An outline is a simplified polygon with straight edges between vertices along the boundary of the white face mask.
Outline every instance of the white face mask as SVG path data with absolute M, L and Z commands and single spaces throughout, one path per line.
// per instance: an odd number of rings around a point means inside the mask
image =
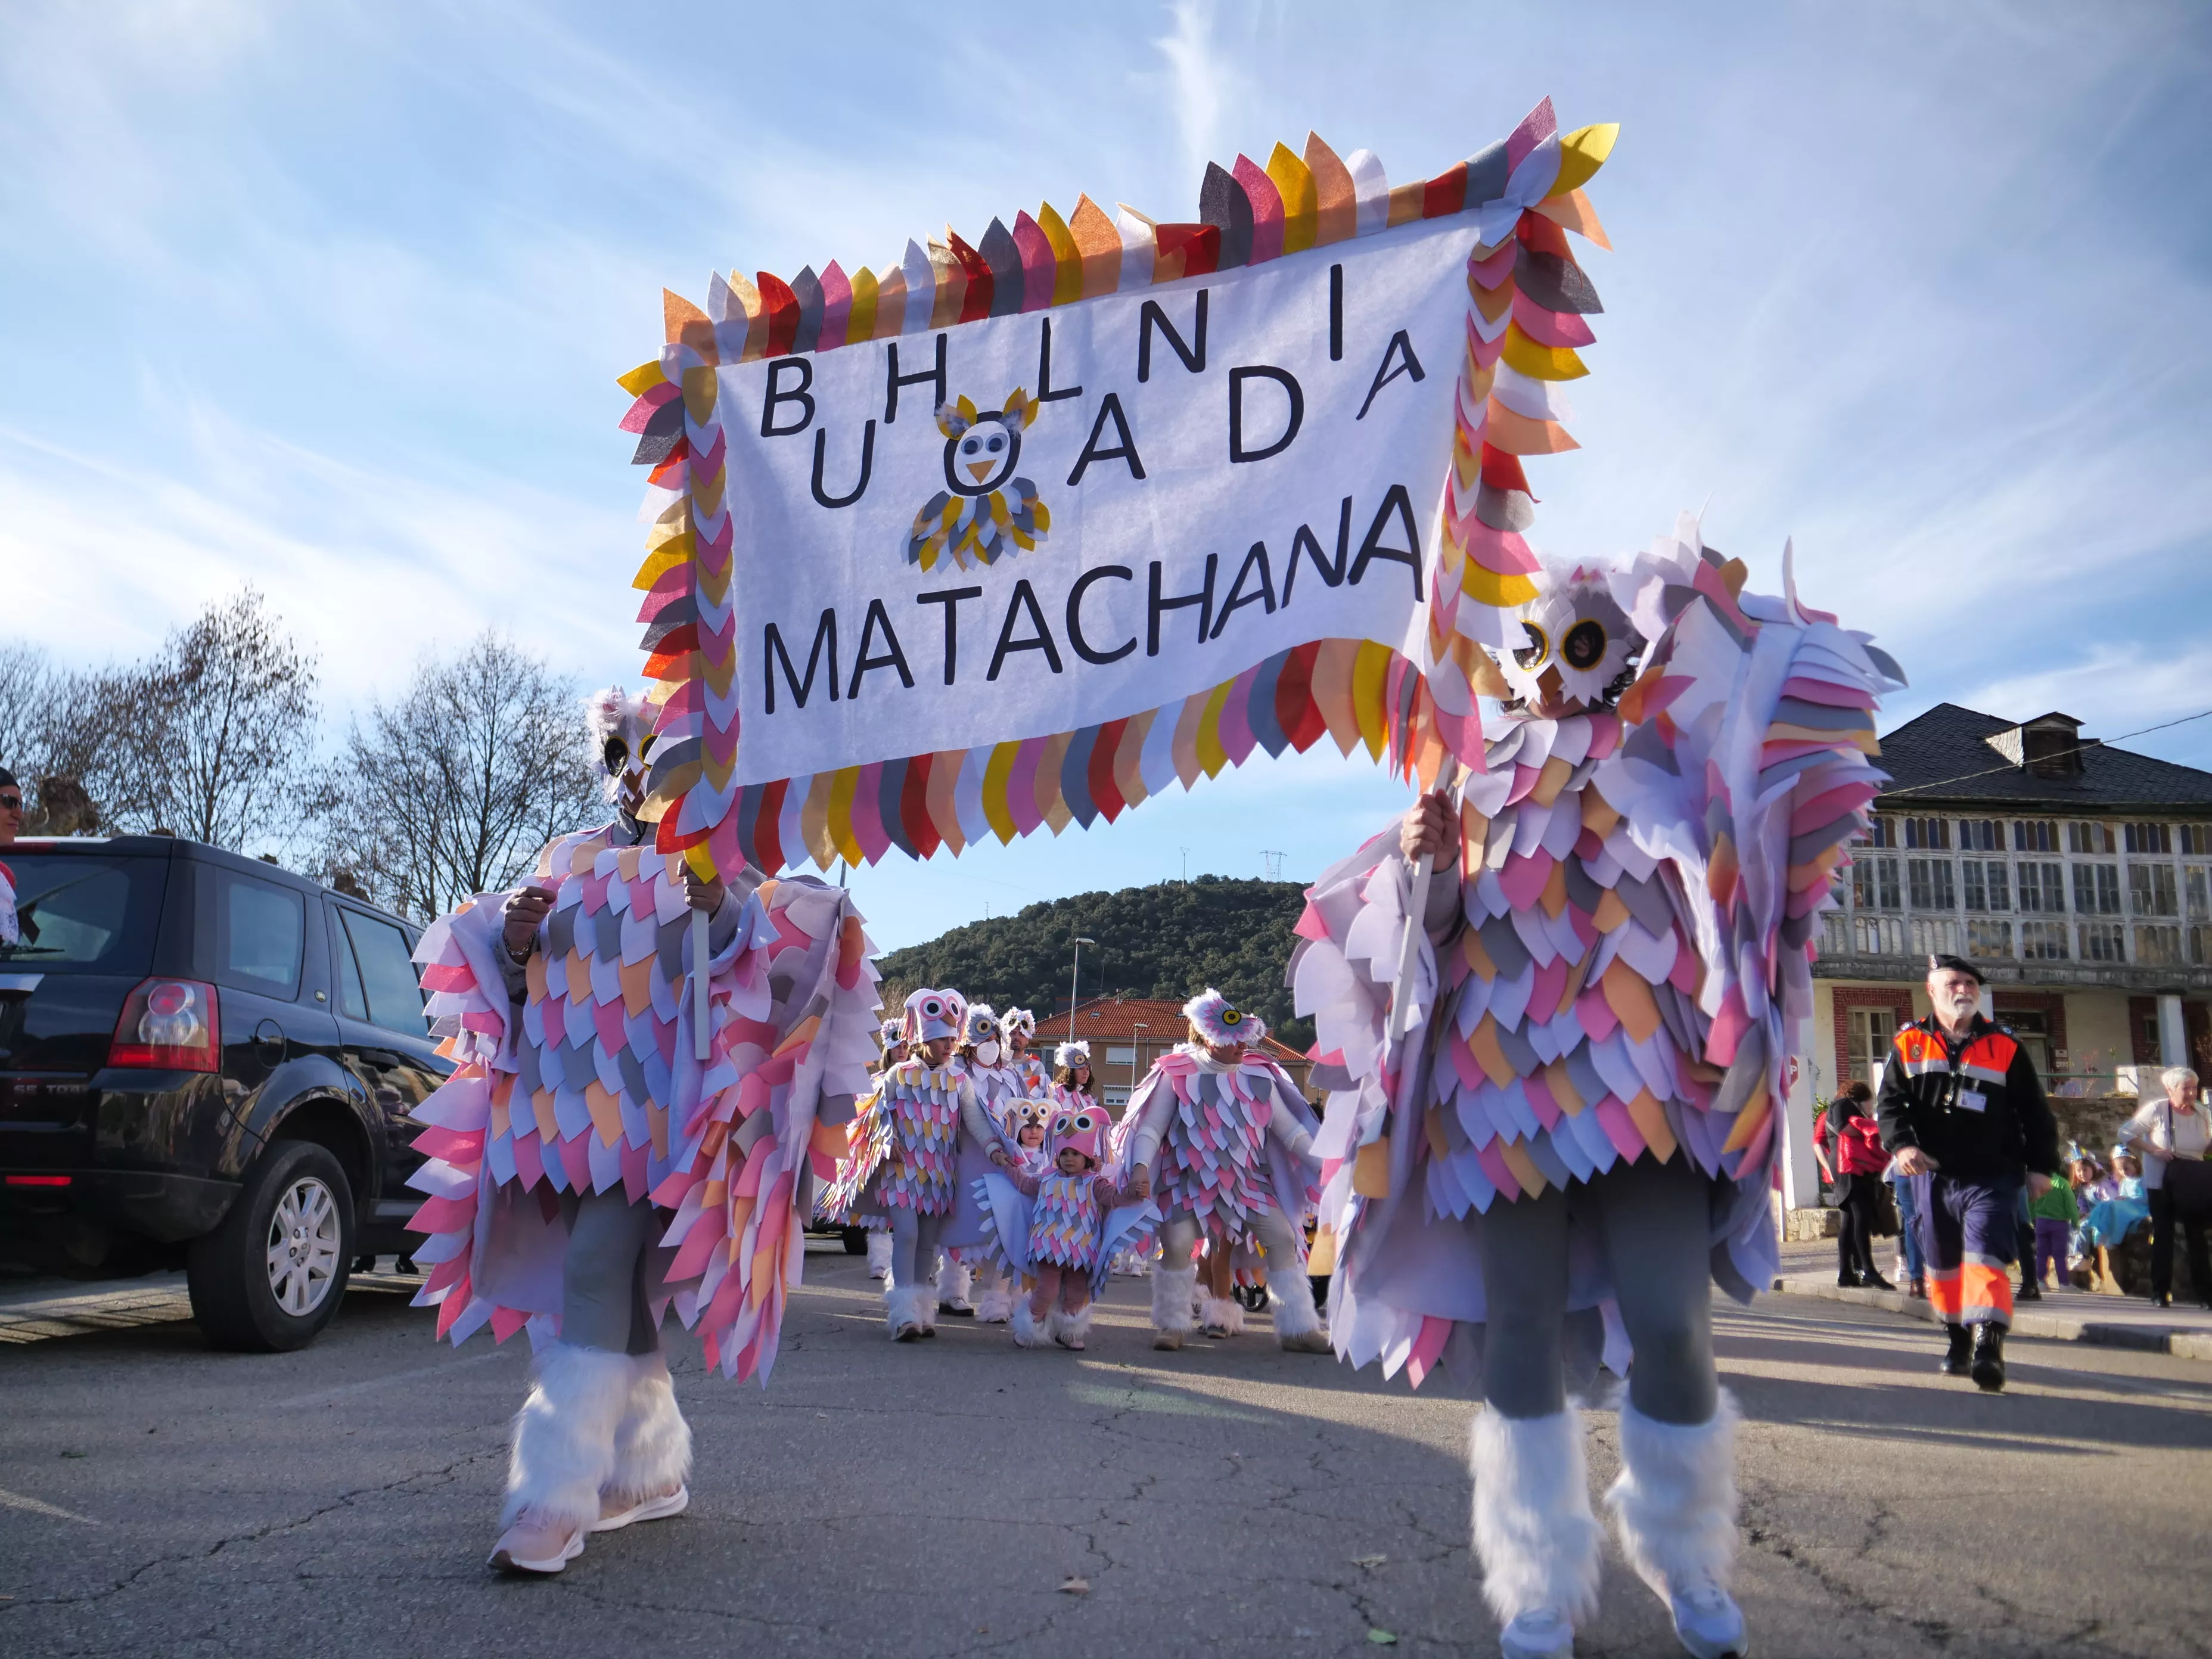
M 1000 1043 L 987 1041 L 975 1045 L 975 1056 L 978 1064 L 986 1067 L 995 1066 L 999 1062 L 1000 1052 Z

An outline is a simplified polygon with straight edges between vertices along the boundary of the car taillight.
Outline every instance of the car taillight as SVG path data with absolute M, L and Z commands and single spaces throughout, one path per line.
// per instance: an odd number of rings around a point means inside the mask
M 221 1069 L 219 1017 L 216 988 L 198 981 L 155 978 L 144 981 L 131 993 L 114 1030 L 107 1058 L 109 1066 L 216 1072 Z

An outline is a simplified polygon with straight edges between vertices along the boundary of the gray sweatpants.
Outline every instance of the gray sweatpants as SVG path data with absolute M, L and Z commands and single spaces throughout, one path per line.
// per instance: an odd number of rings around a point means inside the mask
M 583 1194 L 579 1200 L 564 1257 L 562 1340 L 570 1345 L 636 1356 L 659 1352 L 662 1345 L 647 1295 L 647 1268 L 651 1252 L 664 1227 L 659 1213 L 650 1202 L 630 1203 L 621 1187 L 605 1193 Z
M 1301 1241 L 1280 1209 L 1270 1208 L 1255 1214 L 1249 1230 L 1265 1251 L 1270 1280 L 1297 1273 Z M 1199 1235 L 1198 1223 L 1188 1211 L 1178 1211 L 1168 1216 L 1158 1230 L 1163 1249 L 1162 1264 L 1177 1269 L 1188 1267 Z
M 933 1279 L 939 1249 L 939 1241 L 950 1216 L 945 1214 L 921 1215 L 903 1206 L 890 1210 L 892 1245 L 891 1271 L 886 1288 L 909 1289 Z
M 1483 1218 L 1483 1275 L 1488 1313 L 1482 1351 L 1487 1402 L 1507 1418 L 1528 1419 L 1554 1414 L 1565 1407 L 1562 1342 L 1568 1290 L 1567 1243 L 1571 1203 L 1578 1218 L 1598 1223 L 1620 1312 L 1634 1351 L 1627 1389 L 1636 1410 L 1662 1423 L 1698 1425 L 1711 1421 L 1717 1406 L 1717 1383 L 1711 1345 L 1709 1226 L 1710 1181 L 1680 1152 L 1662 1164 L 1643 1159 L 1605 1172 L 1566 1193 L 1550 1188 L 1537 1198 L 1495 1202 Z

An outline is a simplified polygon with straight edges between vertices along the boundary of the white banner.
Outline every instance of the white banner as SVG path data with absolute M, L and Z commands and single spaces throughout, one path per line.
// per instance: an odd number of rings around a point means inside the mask
M 1452 445 L 1454 392 L 1467 350 L 1472 218 L 1427 220 L 1294 257 L 1053 308 L 718 369 L 733 534 L 739 785 L 1052 733 L 1140 713 L 1218 684 L 1275 653 L 1322 639 L 1365 639 L 1420 657 L 1421 599 Z

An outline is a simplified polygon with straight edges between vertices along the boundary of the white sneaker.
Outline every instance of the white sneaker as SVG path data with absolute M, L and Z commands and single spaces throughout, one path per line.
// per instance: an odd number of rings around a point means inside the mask
M 671 1517 L 682 1512 L 689 1506 L 688 1487 L 680 1484 L 673 1492 L 642 1498 L 627 1509 L 611 1512 L 603 1508 L 599 1519 L 590 1528 L 591 1532 L 600 1533 L 620 1529 L 633 1524 Z
M 1571 1659 L 1575 1633 L 1572 1624 L 1555 1608 L 1530 1609 L 1517 1614 L 1500 1632 L 1500 1650 L 1504 1659 Z
M 1669 1595 L 1677 1637 L 1685 1649 L 1698 1659 L 1748 1659 L 1749 1652 L 1742 1613 L 1729 1594 L 1716 1585 L 1705 1583 Z

